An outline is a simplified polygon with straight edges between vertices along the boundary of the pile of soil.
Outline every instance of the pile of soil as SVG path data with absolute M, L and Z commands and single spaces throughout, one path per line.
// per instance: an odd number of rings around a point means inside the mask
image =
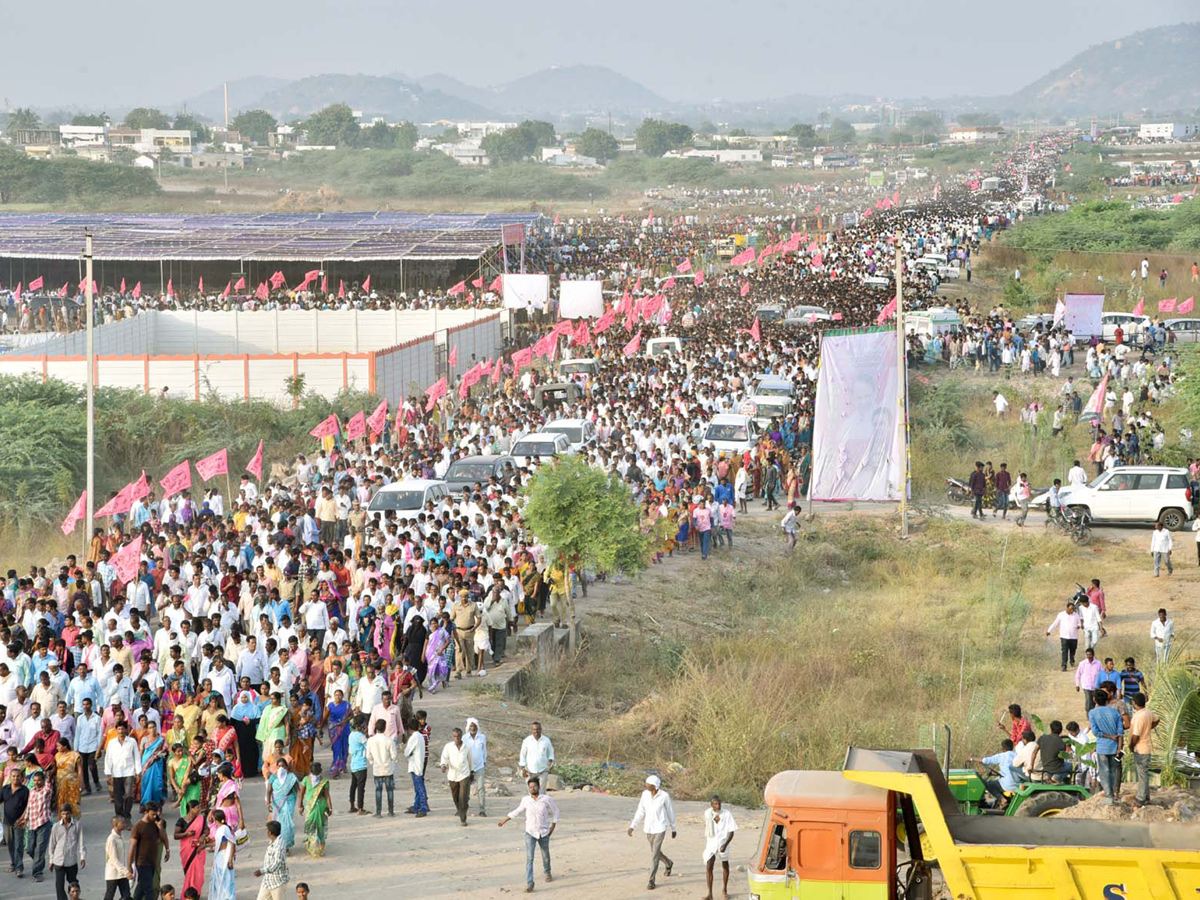
M 1200 794 L 1187 790 L 1175 788 L 1151 791 L 1149 803 L 1141 808 L 1134 805 L 1136 793 L 1134 785 L 1125 785 L 1118 802 L 1115 806 L 1101 793 L 1095 795 L 1088 800 L 1064 810 L 1059 814 L 1060 818 L 1112 821 L 1132 821 L 1148 823 L 1200 821 Z

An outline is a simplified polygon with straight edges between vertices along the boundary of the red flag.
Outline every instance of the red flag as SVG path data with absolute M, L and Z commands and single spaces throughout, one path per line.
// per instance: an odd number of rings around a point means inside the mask
M 502 289 L 502 275 L 498 275 L 494 279 L 489 286 L 488 291 L 497 291 Z
M 1135 316 L 1141 316 L 1144 314 L 1145 298 L 1141 297 L 1131 313 Z
M 240 291 L 246 289 L 246 281 L 243 275 L 237 281 L 234 285 L 234 290 Z
M 750 329 L 738 329 L 738 333 L 748 333 L 756 344 L 761 342 L 761 335 L 759 319 L 756 317 Z
M 227 285 L 222 293 L 221 298 L 223 299 L 227 299 L 230 293 L 232 285 L 232 281 L 227 281 Z
M 257 298 L 265 301 L 269 299 L 269 291 L 267 282 L 260 282 L 255 294 Z
M 482 289 L 484 286 L 484 278 L 481 274 L 478 278 L 474 279 L 471 283 L 474 287 Z
M 123 488 L 108 502 L 99 509 L 95 511 L 94 516 L 112 516 L 128 512 L 132 502 L 131 495 L 133 484 L 131 483 Z
M 263 454 L 263 442 L 261 438 L 255 454 L 246 467 L 246 471 L 252 475 L 258 480 L 262 480 Z
M 344 437 L 347 441 L 354 440 L 366 434 L 366 424 L 365 413 L 360 411 L 347 422 Z
M 676 272 L 680 274 L 686 274 L 692 270 L 692 264 L 690 258 L 685 260 L 676 266 Z
M 139 534 L 136 538 L 118 550 L 110 559 L 110 563 L 115 571 L 115 581 L 124 584 L 131 582 L 137 575 L 141 560 L 141 553 L 143 541 L 143 537 Z
M 464 293 L 466 288 L 464 281 L 460 281 L 447 290 L 447 296 L 454 296 Z
M 190 488 L 191 484 L 191 470 L 189 461 L 184 460 L 158 480 L 163 499 Z
M 43 276 L 40 276 L 30 282 L 27 290 L 34 291 L 42 289 L 44 282 Z
M 362 287 L 362 291 L 365 293 L 369 293 L 370 291 L 371 276 L 369 274 L 363 282 Z
M 64 283 L 64 284 L 59 290 L 58 294 L 60 298 L 66 298 L 68 291 L 68 283 Z
M 448 359 L 448 366 L 453 367 L 457 364 L 458 354 L 458 347 L 456 343 L 449 352 Z
M 142 290 L 140 281 L 138 281 L 135 286 L 132 292 L 132 296 L 136 299 L 140 298 Z
M 345 293 L 344 286 L 344 282 L 341 280 L 339 280 L 338 297 L 340 299 L 344 298 Z
M 1179 314 L 1187 314 L 1192 312 L 1194 308 L 1194 295 L 1186 300 L 1179 303 L 1175 311 Z
M 86 507 L 87 491 L 84 490 L 61 525 L 61 529 L 64 535 L 70 535 L 75 529 L 78 523 L 86 515 Z
M 120 292 L 123 296 L 126 291 L 126 283 L 124 278 L 122 277 L 120 287 Z
M 1159 301 L 1157 308 L 1159 313 L 1172 312 L 1175 310 L 1176 302 L 1176 297 Z
M 388 409 L 388 404 L 385 398 L 367 419 L 366 423 L 372 434 L 382 434 L 386 425 L 386 420 Z
M 195 467 L 200 478 L 206 481 L 220 474 L 228 474 L 228 452 L 227 448 L 196 462 Z
M 202 274 L 199 278 L 198 288 L 198 292 L 202 294 L 204 291 L 203 282 L 203 278 Z
M 750 283 L 747 281 L 743 281 L 740 288 L 739 293 L 742 298 L 749 294 L 750 290 Z
M 310 431 L 310 435 L 316 438 L 321 439 L 334 436 L 338 433 L 339 427 L 337 415 L 332 413 Z
M 642 335 L 640 330 L 627 344 L 625 344 L 622 351 L 624 356 L 629 357 L 633 356 L 639 351 Z

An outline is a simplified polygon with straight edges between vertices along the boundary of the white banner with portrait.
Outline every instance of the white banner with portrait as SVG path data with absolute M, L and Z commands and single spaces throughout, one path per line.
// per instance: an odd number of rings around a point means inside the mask
M 525 274 L 505 273 L 502 280 L 503 306 L 507 309 L 525 309 L 544 310 L 547 306 L 549 295 L 549 276 L 545 274 Z

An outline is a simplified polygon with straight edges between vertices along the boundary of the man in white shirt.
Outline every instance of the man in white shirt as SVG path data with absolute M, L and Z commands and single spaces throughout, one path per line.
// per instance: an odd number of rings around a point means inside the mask
M 448 780 L 453 801 L 462 826 L 466 827 L 472 776 L 470 748 L 464 743 L 462 729 L 455 728 L 452 732 L 452 740 L 444 745 L 440 759 L 440 765 Z
M 469 748 L 473 781 L 473 791 L 478 797 L 478 816 L 486 816 L 485 771 L 488 751 L 486 735 L 480 730 L 478 720 L 474 718 L 467 718 L 467 731 L 462 740 Z
M 317 638 L 319 647 L 323 645 L 324 636 L 330 625 L 327 605 L 324 601 L 317 599 L 310 599 L 301 606 L 299 612 L 304 618 L 304 623 L 308 634 Z
M 663 853 L 662 848 L 666 833 L 669 829 L 674 840 L 677 833 L 676 817 L 669 794 L 661 789 L 661 782 L 658 776 L 651 775 L 646 778 L 646 788 L 641 795 L 637 809 L 627 831 L 628 835 L 632 836 L 635 828 L 644 821 L 643 829 L 650 845 L 652 855 L 648 887 L 653 891 L 660 861 L 665 865 L 665 876 L 669 877 L 673 868 L 673 861 Z
M 355 704 L 359 712 L 369 715 L 381 699 L 385 686 L 382 678 L 378 676 L 373 665 L 367 664 L 364 677 L 359 681 L 357 688 L 357 695 Z
M 522 799 L 518 807 L 505 816 L 497 825 L 501 827 L 521 813 L 525 814 L 525 831 L 527 892 L 531 892 L 534 886 L 533 871 L 534 849 L 540 847 L 546 882 L 552 881 L 549 841 L 559 821 L 559 811 L 553 800 L 547 795 L 541 793 L 538 779 L 530 778 L 527 783 L 528 796 Z
M 1068 485 L 1073 487 L 1078 486 L 1085 485 L 1088 480 L 1086 470 L 1081 466 L 1080 461 L 1075 459 L 1072 468 L 1069 470 L 1067 479 Z
M 112 791 L 115 815 L 129 818 L 134 799 L 133 785 L 140 770 L 140 752 L 136 740 L 129 736 L 129 727 L 124 721 L 116 725 L 116 737 L 110 740 L 105 752 L 104 773 L 109 780 Z
M 542 792 L 546 792 L 545 776 L 554 768 L 554 748 L 549 738 L 543 734 L 539 722 L 532 722 L 530 735 L 523 740 L 519 756 L 519 766 L 523 778 L 537 778 Z
M 1157 613 L 1157 618 L 1152 622 L 1150 633 L 1154 643 L 1157 664 L 1165 663 L 1169 657 L 1174 628 L 1173 620 L 1169 619 L 1165 608 L 1160 608 Z
M 1155 523 L 1151 539 L 1151 545 L 1150 549 L 1154 565 L 1154 577 L 1159 577 L 1161 565 L 1165 560 L 1169 577 L 1173 572 L 1171 553 L 1173 546 L 1173 540 L 1170 531 L 1164 528 L 1163 523 L 1160 521 Z
M 211 682 L 214 690 L 222 695 L 226 709 L 231 709 L 233 694 L 236 683 L 236 677 L 233 669 L 226 665 L 223 654 L 217 653 L 214 657 L 212 666 L 208 671 L 207 676 Z
M 252 685 L 259 685 L 267 679 L 268 671 L 267 661 L 264 653 L 258 646 L 257 636 L 251 635 L 246 638 L 246 648 L 239 657 L 236 667 L 236 674 L 239 681 L 243 677 L 249 677 Z
M 396 745 L 386 733 L 386 723 L 378 721 L 375 726 L 375 732 L 367 741 L 366 756 L 374 777 L 375 791 L 375 817 L 382 817 L 382 796 L 385 786 L 388 798 L 389 817 L 394 817 L 394 777 L 397 754 Z
M 404 749 L 404 753 L 408 763 L 408 771 L 413 781 L 414 793 L 414 801 L 410 811 L 418 818 L 427 816 L 428 810 L 427 796 L 424 778 L 426 755 L 426 738 L 419 730 L 415 729 L 410 734 Z

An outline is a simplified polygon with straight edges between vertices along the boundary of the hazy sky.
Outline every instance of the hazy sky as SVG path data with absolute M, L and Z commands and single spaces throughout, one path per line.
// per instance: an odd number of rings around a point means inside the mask
M 1007 0 L 1003 3 L 861 0 L 856 3 L 773 0 L 744 4 L 728 0 L 607 0 L 601 3 L 392 0 L 209 0 L 191 5 L 153 0 L 0 1 L 0 22 L 5 36 L 0 79 L 0 101 L 13 105 L 116 107 L 145 103 L 168 105 L 228 80 L 250 75 L 298 77 L 329 72 L 422 75 L 442 70 L 473 84 L 496 84 L 550 65 L 599 64 L 621 71 L 671 100 L 748 99 L 807 93 L 857 92 L 898 97 L 1012 92 L 1088 46 L 1149 27 L 1198 19 L 1197 0 Z

